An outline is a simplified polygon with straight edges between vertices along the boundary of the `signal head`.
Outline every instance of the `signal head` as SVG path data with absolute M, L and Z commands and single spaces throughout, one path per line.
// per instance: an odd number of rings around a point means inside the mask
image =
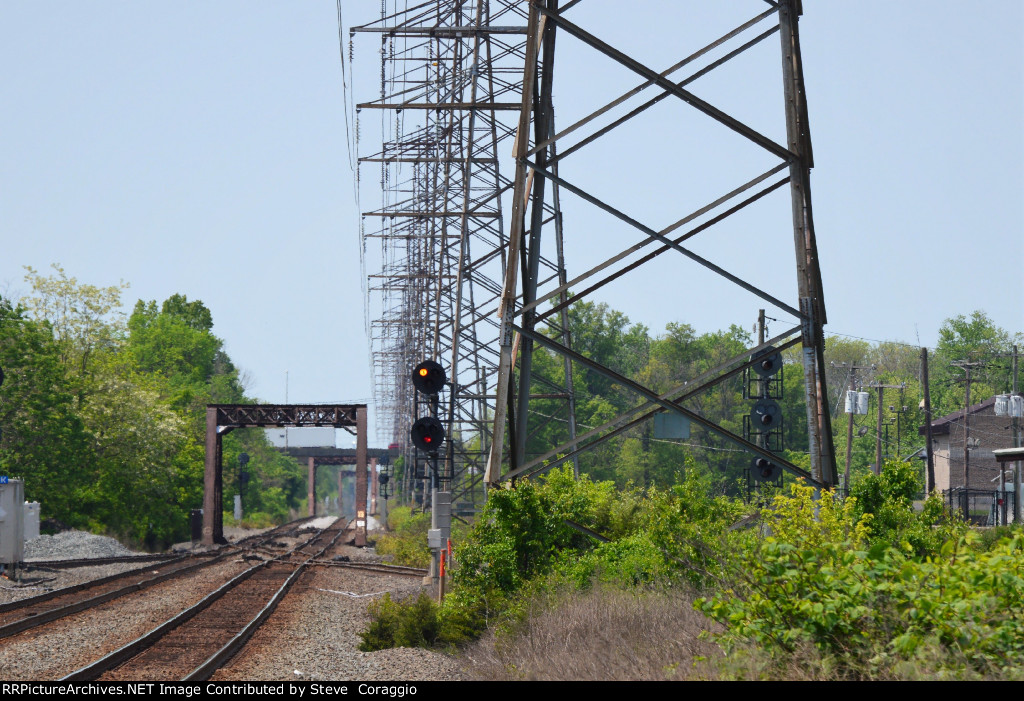
M 775 481 L 779 476 L 781 472 L 781 467 L 769 460 L 761 456 L 755 456 L 752 461 L 752 466 L 751 473 L 755 482 L 768 482 Z
M 446 372 L 439 363 L 431 360 L 427 360 L 418 364 L 413 370 L 412 377 L 413 383 L 418 391 L 428 395 L 435 395 L 442 389 L 447 382 Z
M 410 433 L 412 441 L 417 448 L 427 452 L 434 452 L 438 450 L 444 442 L 445 436 L 445 432 L 442 425 L 439 420 L 433 417 L 427 416 L 416 420 L 412 426 Z
M 764 432 L 774 428 L 782 423 L 782 410 L 779 404 L 775 401 L 771 399 L 761 399 L 757 401 L 750 414 L 750 421 L 758 432 Z
M 782 367 L 782 361 L 781 354 L 771 346 L 755 354 L 756 361 L 752 366 L 756 374 L 763 378 L 767 378 L 779 372 Z

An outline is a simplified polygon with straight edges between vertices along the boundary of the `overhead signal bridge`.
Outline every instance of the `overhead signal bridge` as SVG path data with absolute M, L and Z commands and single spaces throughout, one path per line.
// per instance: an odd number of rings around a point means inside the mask
M 357 523 L 356 538 L 357 545 L 365 544 L 366 527 L 365 523 L 367 480 L 367 404 L 335 405 L 292 405 L 214 404 L 207 406 L 206 425 L 202 545 L 226 544 L 223 534 L 222 497 L 222 437 L 236 428 L 301 427 L 335 427 L 354 432 L 356 439 L 356 510 L 363 513 L 361 529 Z

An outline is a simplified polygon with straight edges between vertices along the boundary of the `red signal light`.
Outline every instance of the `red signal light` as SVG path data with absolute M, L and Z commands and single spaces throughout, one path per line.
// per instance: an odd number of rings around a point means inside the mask
M 434 444 L 441 446 L 445 439 L 445 432 L 441 423 L 436 418 L 427 416 L 416 420 L 411 428 L 410 433 L 411 438 L 414 444 L 418 448 L 432 453 L 436 451 Z

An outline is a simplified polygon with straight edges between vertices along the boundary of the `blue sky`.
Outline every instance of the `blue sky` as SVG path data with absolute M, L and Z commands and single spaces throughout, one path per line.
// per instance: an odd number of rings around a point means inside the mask
M 22 265 L 42 270 L 57 261 L 82 281 L 102 286 L 129 281 L 125 304 L 182 293 L 205 301 L 231 356 L 250 376 L 249 392 L 266 401 L 284 402 L 287 370 L 290 401 L 357 401 L 372 396 L 358 258 L 358 224 L 346 138 L 335 2 L 324 1 L 94 2 L 0 2 L 0 155 L 0 294 L 15 297 L 27 292 Z M 801 32 L 815 161 L 812 179 L 816 225 L 829 318 L 827 332 L 934 346 L 942 319 L 980 309 L 1009 332 L 1024 328 L 1024 2 L 995 0 L 967 5 L 949 0 L 868 0 L 860 3 L 806 2 Z M 578 159 L 578 178 L 653 224 L 667 224 L 736 174 L 696 163 L 732 148 L 735 137 L 697 131 L 702 149 L 684 147 L 691 117 L 675 104 Z M 700 332 L 753 323 L 759 305 L 668 259 L 664 264 L 609 288 L 603 300 L 657 332 L 669 321 L 691 322 Z M 578 7 L 578 22 L 656 67 L 668 66 L 733 21 L 711 3 L 639 2 L 623 17 L 620 2 L 587 0 Z M 694 247 L 792 299 L 792 248 L 786 237 L 740 219 L 733 240 L 695 242 Z M 560 122 L 636 80 L 567 39 L 560 43 L 556 108 Z M 782 94 L 778 83 L 750 81 L 755 65 L 695 82 L 693 91 L 769 132 L 781 128 L 780 113 L 761 106 Z M 592 211 L 566 203 L 569 276 L 588 265 L 594 234 L 616 236 Z M 379 65 L 373 53 L 358 45 L 353 67 L 357 100 L 374 96 Z M 346 27 L 376 17 L 376 3 L 343 2 Z M 750 0 L 727 7 L 749 17 L 765 5 Z M 778 62 L 776 41 L 764 61 Z M 629 172 L 617 159 L 630 150 Z

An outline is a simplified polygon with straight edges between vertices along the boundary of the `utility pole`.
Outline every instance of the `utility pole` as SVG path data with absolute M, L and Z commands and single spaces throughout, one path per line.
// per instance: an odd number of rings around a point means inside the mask
M 758 324 L 758 344 L 759 346 L 764 344 L 766 332 L 766 322 L 765 309 L 759 309 Z M 768 381 L 765 377 L 758 380 L 758 397 L 768 397 Z M 768 433 L 761 433 L 758 443 L 762 447 L 767 448 L 768 444 Z
M 854 419 L 855 411 L 848 412 L 847 440 L 845 461 L 844 486 L 847 494 L 849 494 L 850 486 L 850 477 L 852 458 L 852 446 Z M 852 392 L 856 391 L 856 367 L 851 367 L 849 386 L 848 391 Z
M 896 455 L 897 459 L 900 459 L 901 451 L 901 424 L 900 417 L 908 411 L 908 406 L 900 404 L 901 405 L 889 405 L 890 412 L 894 413 L 896 418 L 896 425 L 897 429 L 896 433 L 897 451 Z M 902 394 L 900 401 L 903 402 Z
M 932 432 L 932 417 L 928 369 L 928 357 L 927 348 L 921 347 L 922 381 L 924 395 L 924 409 L 926 421 L 926 494 L 930 494 L 935 488 L 934 459 Z
M 765 309 L 759 309 L 758 322 L 758 346 L 763 345 L 765 340 L 765 325 L 766 321 L 765 314 Z M 766 380 L 762 378 L 758 380 L 758 394 L 762 397 L 766 396 L 765 388 Z
M 847 494 L 849 494 L 851 475 L 853 431 L 855 414 L 859 413 L 856 401 L 853 407 L 854 410 L 848 412 L 847 438 L 845 462 L 844 485 Z M 848 386 L 848 392 L 857 392 L 857 370 L 874 370 L 876 365 L 866 366 L 859 366 L 850 364 L 850 374 Z M 846 367 L 846 363 L 841 363 L 837 367 Z
M 877 385 L 878 393 L 877 421 L 876 430 L 876 449 L 875 474 L 879 476 L 881 471 L 882 449 L 883 404 L 884 385 Z
M 895 385 L 886 385 L 877 383 L 868 387 L 878 389 L 878 403 L 876 427 L 876 452 L 875 467 L 874 471 L 876 475 L 880 475 L 882 464 L 883 409 L 884 405 L 883 401 L 885 388 L 898 389 L 905 390 L 905 384 Z
M 985 364 L 980 362 L 957 361 L 950 364 L 965 372 L 965 401 L 963 413 L 963 429 L 964 433 L 963 456 L 963 480 L 964 488 L 963 511 L 965 520 L 969 520 L 969 441 L 970 437 L 969 430 L 969 418 L 971 379 L 971 368 L 983 366 Z
M 1021 506 L 1021 461 L 1014 461 L 1014 523 L 1020 523 L 1022 511 Z M 1015 343 L 1013 347 L 1012 364 L 1012 392 L 1015 396 L 1018 392 L 1018 347 Z M 1012 416 L 1012 423 L 1013 443 L 1014 447 L 1020 447 L 1021 443 L 1020 425 L 1020 419 L 1016 416 Z

